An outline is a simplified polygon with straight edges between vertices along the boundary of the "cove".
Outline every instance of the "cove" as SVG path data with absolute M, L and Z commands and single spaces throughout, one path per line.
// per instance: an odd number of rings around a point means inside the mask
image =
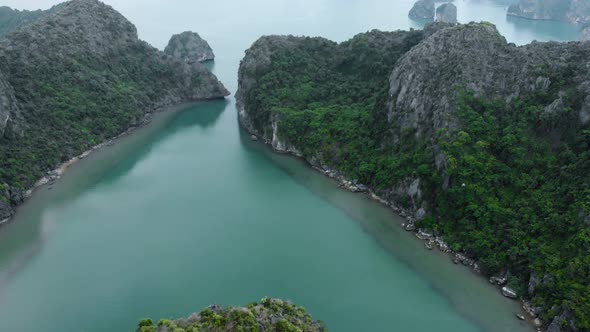
M 520 311 L 518 303 L 504 299 L 484 280 L 464 268 L 449 263 L 449 258 L 425 251 L 424 245 L 400 229 L 400 220 L 387 209 L 362 195 L 340 191 L 334 182 L 313 171 L 298 159 L 274 153 L 259 143 L 252 142 L 239 128 L 233 99 L 197 103 L 159 114 L 153 124 L 73 166 L 51 190 L 45 187 L 21 208 L 13 223 L 0 229 L 0 320 L 4 331 L 132 331 L 140 317 L 175 317 L 187 315 L 211 303 L 242 305 L 266 295 L 288 299 L 305 306 L 314 317 L 325 321 L 332 331 L 531 331 L 525 323 L 516 320 L 513 314 Z M 318 35 L 340 41 L 372 28 L 391 30 L 421 26 L 407 19 L 411 1 L 257 1 L 242 4 L 229 1 L 206 2 L 182 0 L 164 6 L 136 1 L 107 1 L 137 25 L 142 38 L 161 48 L 172 33 L 190 29 L 199 32 L 213 47 L 218 57 L 212 71 L 235 93 L 237 67 L 245 49 L 262 34 L 283 33 Z M 534 40 L 566 40 L 575 38 L 575 30 L 564 24 L 504 18 L 504 4 L 490 1 L 458 1 L 460 22 L 486 20 L 495 23 L 508 40 L 520 44 Z

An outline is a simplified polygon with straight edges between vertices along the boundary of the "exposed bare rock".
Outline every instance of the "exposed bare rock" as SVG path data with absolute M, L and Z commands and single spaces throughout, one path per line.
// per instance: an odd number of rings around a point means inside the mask
M 214 60 L 215 57 L 213 52 L 207 41 L 201 38 L 198 33 L 188 31 L 172 36 L 164 52 L 169 55 L 182 60 L 188 63 L 202 62 L 210 60 Z
M 465 87 L 479 95 L 510 100 L 516 97 L 525 96 L 548 89 L 551 83 L 546 75 L 573 66 L 579 68 L 572 80 L 575 84 L 586 96 L 590 96 L 590 84 L 588 80 L 588 69 L 583 60 L 590 50 L 590 44 L 580 43 L 540 43 L 536 42 L 520 47 L 507 43 L 491 23 L 469 24 L 453 27 L 441 26 L 421 43 L 403 56 L 390 76 L 389 105 L 389 120 L 398 133 L 393 140 L 395 145 L 404 130 L 415 130 L 416 137 L 431 138 L 435 131 L 442 128 L 453 130 L 457 128 L 454 113 L 454 101 L 459 88 Z M 587 121 L 590 105 L 578 110 L 581 121 Z M 548 112 L 556 111 L 557 104 L 552 107 L 548 105 Z
M 59 164 L 79 155 L 97 143 L 118 135 L 145 119 L 147 114 L 163 107 L 182 102 L 204 99 L 221 98 L 230 94 L 211 72 L 199 63 L 190 64 L 166 55 L 138 38 L 136 27 L 111 7 L 97 0 L 73 0 L 55 7 L 48 13 L 6 35 L 0 42 L 0 170 L 0 183 L 6 183 L 14 193 L 23 192 L 32 187 L 36 181 Z M 0 200 L 14 205 L 21 200 L 5 196 L 0 192 Z

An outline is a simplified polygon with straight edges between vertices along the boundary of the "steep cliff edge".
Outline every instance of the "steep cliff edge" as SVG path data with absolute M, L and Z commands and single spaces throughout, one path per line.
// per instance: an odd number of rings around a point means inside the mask
M 508 10 L 508 15 L 513 16 L 537 20 L 551 20 L 568 22 L 576 24 L 582 24 L 586 22 L 590 22 L 590 2 L 586 0 L 521 0 L 516 4 L 511 5 Z
M 136 27 L 112 8 L 96 0 L 73 0 L 59 6 L 49 14 L 8 34 L 0 43 L 0 84 L 3 88 L 0 94 L 0 155 L 0 201 L 14 207 L 22 202 L 25 191 L 47 172 L 63 162 L 143 121 L 146 114 L 162 107 L 186 101 L 224 97 L 229 93 L 213 74 L 200 64 L 189 64 L 169 56 L 138 39 Z
M 235 307 L 223 308 L 217 305 L 211 305 L 199 312 L 194 314 L 189 317 L 175 320 L 162 319 L 155 324 L 149 319 L 142 320 L 138 325 L 137 332 L 187 332 L 210 331 L 261 331 L 294 332 L 298 331 L 313 332 L 322 332 L 327 330 L 321 323 L 314 320 L 303 308 L 282 300 L 277 299 L 263 298 L 260 303 L 252 303 L 245 307 Z
M 297 154 L 327 174 L 338 178 L 353 190 L 371 190 L 392 206 L 400 207 L 411 215 L 406 229 L 422 228 L 431 232 L 418 234 L 434 245 L 443 236 L 446 243 L 437 243 L 442 251 L 452 250 L 463 252 L 454 259 L 474 267 L 488 275 L 502 275 L 491 280 L 512 289 L 517 296 L 531 300 L 529 311 L 554 331 L 581 331 L 590 328 L 590 289 L 588 251 L 590 247 L 590 65 L 586 56 L 590 50 L 589 43 L 535 43 L 519 47 L 509 44 L 490 23 L 463 25 L 433 24 L 424 31 L 386 33 L 375 31 L 357 36 L 348 42 L 337 44 L 321 38 L 301 38 L 281 36 L 262 37 L 248 49 L 240 67 L 237 102 L 240 119 L 245 128 L 279 150 Z
M 589 120 L 590 104 L 588 104 L 590 93 L 588 71 L 584 54 L 590 50 L 590 46 L 580 43 L 533 43 L 519 48 L 507 42 L 490 23 L 464 25 L 439 31 L 406 54 L 402 58 L 391 74 L 389 84 L 388 118 L 393 127 L 399 126 L 394 137 L 397 142 L 404 131 L 415 130 L 416 136 L 431 139 L 436 131 L 442 129 L 457 130 L 455 109 L 459 88 L 465 88 L 479 96 L 502 99 L 506 101 L 536 94 L 546 94 L 551 103 L 560 100 L 558 84 L 564 84 L 563 89 L 577 89 L 586 102 L 573 110 L 579 117 L 580 122 L 587 124 Z M 551 78 L 558 77 L 565 73 L 570 75 L 565 82 L 554 82 Z

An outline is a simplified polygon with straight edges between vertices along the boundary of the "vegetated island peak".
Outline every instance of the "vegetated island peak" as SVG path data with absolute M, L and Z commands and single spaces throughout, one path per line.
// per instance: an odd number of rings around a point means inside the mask
M 323 323 L 314 320 L 303 308 L 282 300 L 277 299 L 263 298 L 260 303 L 252 303 L 244 307 L 235 307 L 223 308 L 217 305 L 211 305 L 203 310 L 188 317 L 175 320 L 162 319 L 155 323 L 150 319 L 144 319 L 138 323 L 137 332 L 196 332 L 201 331 L 220 332 L 224 331 L 293 332 L 328 332 Z
M 425 240 L 425 246 L 453 253 L 453 262 L 465 264 L 490 277 L 491 282 L 501 286 L 506 296 L 522 298 L 535 323 L 552 331 L 582 331 L 590 329 L 590 231 L 590 74 L 587 64 L 590 43 L 532 43 L 521 47 L 508 43 L 492 24 L 483 22 L 458 25 L 435 23 L 426 27 L 424 31 L 366 32 L 340 44 L 321 38 L 282 36 L 263 36 L 247 50 L 239 71 L 239 88 L 236 96 L 240 121 L 245 128 L 277 150 L 296 154 L 327 175 L 338 179 L 346 189 L 368 192 L 408 218 L 403 227 Z
M 14 212 L 14 207 L 22 203 L 34 185 L 54 181 L 59 175 L 60 169 L 53 171 L 59 164 L 69 161 L 99 144 L 149 120 L 151 112 L 182 102 L 223 97 L 229 95 L 228 91 L 207 68 L 198 63 L 190 63 L 167 55 L 138 39 L 136 27 L 113 8 L 96 0 L 73 0 L 59 5 L 32 21 L 13 28 L 0 41 L 0 224 L 7 221 Z

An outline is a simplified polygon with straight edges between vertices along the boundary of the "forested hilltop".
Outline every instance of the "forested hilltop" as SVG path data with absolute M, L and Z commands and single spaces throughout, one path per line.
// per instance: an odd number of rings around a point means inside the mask
M 139 322 L 136 332 L 191 332 L 208 331 L 212 332 L 237 331 L 252 332 L 256 331 L 297 332 L 328 332 L 323 323 L 314 320 L 303 308 L 286 301 L 264 297 L 259 303 L 254 302 L 244 307 L 235 307 L 223 308 L 217 305 L 211 305 L 199 312 L 188 317 L 175 320 L 163 319 L 155 322 L 150 319 L 144 319 Z
M 509 44 L 490 23 L 456 25 L 433 24 L 424 31 L 392 32 L 370 31 L 340 44 L 321 38 L 282 36 L 262 37 L 247 50 L 239 71 L 238 109 L 242 125 L 278 150 L 298 154 L 328 174 L 344 175 L 359 189 L 366 187 L 390 203 L 404 208 L 415 216 L 417 227 L 430 230 L 443 237 L 450 246 L 474 259 L 485 274 L 499 276 L 522 297 L 531 300 L 533 313 L 539 316 L 550 331 L 590 331 L 590 131 L 590 80 L 587 56 L 590 52 L 590 43 L 535 43 L 519 47 Z
M 146 114 L 162 107 L 186 101 L 224 97 L 229 93 L 213 74 L 199 63 L 188 64 L 184 61 L 169 56 L 138 39 L 136 27 L 112 8 L 96 0 L 74 0 L 60 5 L 29 23 L 9 33 L 0 42 L 0 223 L 11 215 L 14 207 L 22 202 L 26 191 L 49 170 L 92 147 L 142 122 Z

